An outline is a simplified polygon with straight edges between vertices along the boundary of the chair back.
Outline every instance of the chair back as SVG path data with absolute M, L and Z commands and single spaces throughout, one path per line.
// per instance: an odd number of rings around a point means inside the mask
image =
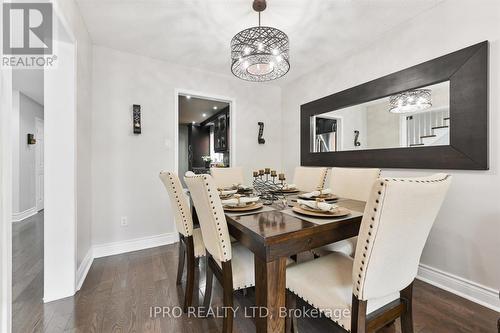
M 197 213 L 204 242 L 206 249 L 217 261 L 224 262 L 231 260 L 232 253 L 230 239 L 224 212 L 218 192 L 211 175 L 196 175 L 191 172 L 187 172 L 184 180 L 187 185 Z
M 324 188 L 327 175 L 327 168 L 321 167 L 296 167 L 294 174 L 293 182 L 297 187 L 300 191 L 304 191 L 308 192 L 315 191 L 319 188 Z
M 330 187 L 335 194 L 340 197 L 363 201 L 367 201 L 374 183 L 380 176 L 380 169 L 376 168 L 343 168 L 333 167 L 330 172 Z
M 245 183 L 243 171 L 243 168 L 239 167 L 230 167 L 228 168 L 211 168 L 210 173 L 213 179 L 215 186 L 219 189 L 228 188 L 236 184 L 243 184 Z
M 352 274 L 353 282 L 353 293 L 359 300 L 367 300 L 385 296 L 403 290 L 416 278 L 420 258 L 431 228 L 443 202 L 451 181 L 451 176 L 442 173 L 420 178 L 390 178 L 380 179 L 373 185 L 370 197 L 365 208 L 358 239 Z
M 179 233 L 186 237 L 193 235 L 193 222 L 189 203 L 179 179 L 176 173 L 170 172 L 165 172 L 161 171 L 159 177 L 167 190 L 174 216 L 176 227 Z

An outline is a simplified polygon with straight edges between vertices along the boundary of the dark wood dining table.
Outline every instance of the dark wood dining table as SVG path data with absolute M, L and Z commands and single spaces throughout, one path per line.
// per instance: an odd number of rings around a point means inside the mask
M 280 309 L 285 307 L 286 291 L 286 267 L 287 259 L 293 255 L 358 235 L 362 214 L 355 214 L 327 223 L 318 224 L 306 220 L 299 215 L 293 216 L 280 212 L 290 208 L 291 198 L 289 197 L 287 204 L 277 202 L 271 206 L 276 210 L 259 212 L 250 215 L 236 216 L 226 213 L 226 218 L 230 235 L 254 253 L 256 306 L 267 309 L 267 316 L 255 317 L 256 329 L 257 333 L 282 333 L 285 329 L 285 318 L 279 315 Z M 336 204 L 354 211 L 363 213 L 365 202 L 346 199 L 339 199 Z

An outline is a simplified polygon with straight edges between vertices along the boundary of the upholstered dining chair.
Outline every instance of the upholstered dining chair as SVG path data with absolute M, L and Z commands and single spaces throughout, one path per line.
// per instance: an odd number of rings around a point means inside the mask
M 377 168 L 345 168 L 333 167 L 329 173 L 329 186 L 335 194 L 341 198 L 345 198 L 367 202 L 372 186 L 380 176 L 381 170 Z M 333 252 L 341 252 L 353 257 L 356 248 L 357 236 L 349 239 L 344 240 L 327 245 L 312 251 L 317 256 L 325 255 Z
M 224 188 L 228 188 L 235 184 L 244 184 L 245 180 L 243 170 L 243 168 L 239 167 L 230 167 L 226 168 L 211 168 L 210 173 L 213 179 L 214 185 L 215 183 L 216 188 L 222 189 Z
M 373 185 L 364 213 L 360 228 L 356 252 L 354 259 L 342 253 L 333 253 L 314 260 L 291 266 L 287 269 L 287 288 L 291 293 L 288 298 L 288 306 L 293 309 L 296 295 L 321 311 L 345 330 L 355 333 L 372 332 L 392 324 L 400 316 L 403 333 L 413 333 L 412 306 L 412 285 L 417 273 L 420 257 L 431 228 L 442 204 L 452 178 L 445 174 L 436 174 L 429 177 L 417 178 L 381 179 Z
M 205 247 L 203 241 L 201 230 L 193 227 L 193 222 L 190 207 L 179 178 L 176 173 L 168 172 L 161 172 L 159 176 L 164 185 L 167 190 L 170 200 L 176 226 L 179 233 L 180 242 L 179 243 L 179 256 L 177 276 L 177 285 L 181 284 L 185 263 L 187 260 L 186 286 L 185 290 L 184 311 L 186 311 L 192 304 L 194 288 L 195 261 L 199 258 L 205 256 Z
M 253 253 L 243 246 L 237 243 L 231 243 L 224 212 L 215 183 L 210 175 L 196 175 L 189 171 L 184 178 L 199 217 L 199 221 L 207 252 L 206 285 L 204 304 L 205 310 L 210 307 L 212 288 L 213 274 L 223 287 L 223 307 L 233 307 L 233 291 L 255 286 L 254 267 L 254 258 Z M 228 311 L 223 321 L 223 333 L 232 332 L 233 320 L 233 311 Z
M 297 167 L 296 166 L 292 183 L 301 191 L 309 192 L 318 190 L 318 188 L 324 188 L 326 182 L 327 174 L 327 168 L 321 167 Z

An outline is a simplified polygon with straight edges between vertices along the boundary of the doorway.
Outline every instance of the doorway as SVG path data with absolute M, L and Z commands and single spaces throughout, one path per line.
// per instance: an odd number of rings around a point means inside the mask
M 227 99 L 208 97 L 199 94 L 181 93 L 176 93 L 177 112 L 176 135 L 176 170 L 182 180 L 183 176 L 188 170 L 198 174 L 210 173 L 210 168 L 219 167 L 230 167 L 234 159 L 232 147 L 234 146 L 234 137 L 232 133 L 234 120 L 234 112 L 233 108 L 234 104 L 231 100 Z
M 43 185 L 43 171 L 44 167 L 43 154 L 43 121 L 45 113 L 44 106 L 44 69 L 13 69 L 12 74 L 12 158 L 12 302 L 12 323 L 13 331 L 18 332 L 29 330 L 33 327 L 25 326 L 29 322 L 30 314 L 36 312 L 43 299 L 43 267 L 44 241 L 43 232 L 44 228 L 43 213 Z
M 33 311 L 23 312 L 27 307 L 24 303 L 21 308 L 13 304 L 13 298 L 23 289 L 24 283 L 15 285 L 19 280 L 17 259 L 27 260 L 30 256 L 26 256 L 24 251 L 13 253 L 13 238 L 18 236 L 13 227 L 13 179 L 15 175 L 13 164 L 16 150 L 13 146 L 13 69 L 0 69 L 1 76 L 0 93 L 1 118 L 0 127 L 1 135 L 0 158 L 0 203 L 1 287 L 0 293 L 2 304 L 0 320 L 0 332 L 23 331 L 18 327 L 13 327 L 13 311 L 23 319 L 16 322 L 29 325 L 28 331 L 38 330 L 34 325 L 44 325 L 43 303 L 74 295 L 76 288 L 76 114 L 76 41 L 58 5 L 54 2 L 54 52 L 57 56 L 57 66 L 43 69 L 43 101 L 44 107 L 43 122 L 43 148 L 38 152 L 38 162 L 43 161 L 43 169 L 39 170 L 40 179 L 37 186 L 36 162 L 31 170 L 35 187 L 30 190 L 35 200 L 31 210 L 18 212 L 34 214 L 31 218 L 42 220 L 41 227 L 36 229 L 34 234 L 41 235 L 36 242 L 25 242 L 26 246 L 31 246 L 37 257 L 20 265 L 31 269 L 28 275 L 36 275 L 27 288 L 31 292 L 25 293 L 21 292 L 23 302 L 28 295 L 30 301 L 36 299 L 33 303 Z M 19 134 L 19 145 L 34 155 L 34 161 L 37 155 L 35 147 L 36 137 L 36 128 L 27 133 Z M 39 204 L 43 207 L 41 214 L 36 211 Z M 31 289 L 36 285 L 42 288 Z

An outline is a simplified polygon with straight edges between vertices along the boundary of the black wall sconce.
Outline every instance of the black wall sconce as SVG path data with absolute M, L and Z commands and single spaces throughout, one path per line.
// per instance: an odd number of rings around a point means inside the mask
M 258 143 L 261 144 L 265 144 L 265 139 L 263 137 L 264 123 L 262 122 L 258 122 L 259 127 L 258 138 Z
M 28 145 L 32 145 L 36 144 L 36 140 L 34 136 L 34 134 L 32 134 L 28 133 L 27 136 L 27 143 Z
M 133 108 L 133 133 L 136 134 L 141 134 L 141 106 L 139 105 L 135 105 L 134 103 Z

